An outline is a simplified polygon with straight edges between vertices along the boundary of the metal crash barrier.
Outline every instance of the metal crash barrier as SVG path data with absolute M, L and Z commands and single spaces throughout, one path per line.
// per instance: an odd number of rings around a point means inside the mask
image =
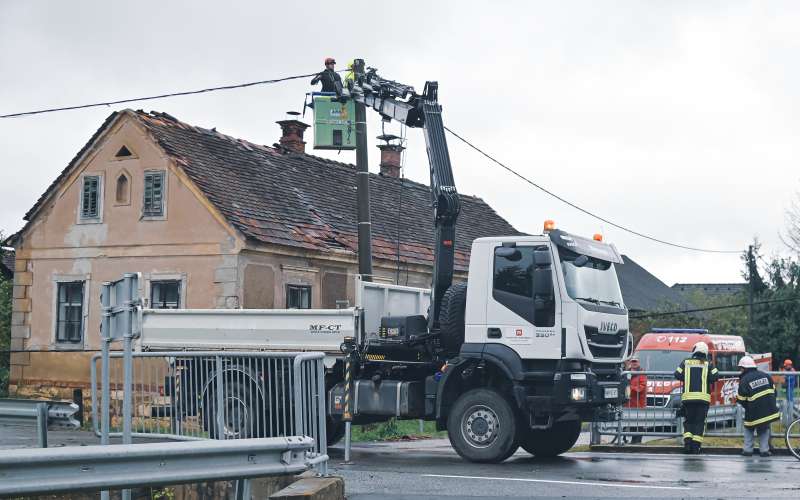
M 0 423 L 15 425 L 36 425 L 38 444 L 40 448 L 47 448 L 47 434 L 48 428 L 63 428 L 76 429 L 80 427 L 79 422 L 73 417 L 79 408 L 77 404 L 70 402 L 31 400 L 21 399 L 0 399 Z
M 151 486 L 172 485 L 203 481 L 243 479 L 303 472 L 310 467 L 308 455 L 315 445 L 310 437 L 247 439 L 227 441 L 206 441 L 70 447 L 47 449 L 23 449 L 5 450 L 0 456 L 0 496 L 21 496 Z M 239 495 L 246 499 L 250 495 Z
M 645 404 L 643 408 L 629 407 L 622 408 L 615 422 L 593 422 L 591 429 L 591 444 L 612 444 L 621 445 L 659 438 L 675 438 L 681 446 L 683 442 L 683 418 L 677 415 L 681 402 L 682 386 L 674 378 L 672 372 L 656 371 L 623 372 L 628 378 L 638 375 L 645 375 L 647 379 L 647 394 Z M 743 431 L 744 409 L 736 403 L 739 372 L 719 372 L 720 378 L 714 388 L 711 405 L 707 414 L 705 436 L 726 437 L 742 437 Z M 772 424 L 772 438 L 782 440 L 786 430 L 793 420 L 800 417 L 800 398 L 787 399 L 787 393 L 776 384 L 777 407 L 781 414 L 780 420 Z M 786 372 L 765 372 L 774 378 L 786 376 Z

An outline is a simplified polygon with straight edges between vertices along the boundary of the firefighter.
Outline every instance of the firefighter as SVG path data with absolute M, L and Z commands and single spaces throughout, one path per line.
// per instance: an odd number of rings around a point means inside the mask
M 631 373 L 629 375 L 630 398 L 626 406 L 630 408 L 645 408 L 647 404 L 647 376 L 643 373 L 635 373 L 642 371 L 637 354 L 633 355 L 629 361 L 628 369 Z M 642 436 L 632 436 L 631 441 L 634 445 L 642 442 Z M 633 428 L 634 431 L 640 431 L 645 429 Z
M 699 454 L 703 443 L 706 418 L 711 399 L 711 389 L 718 376 L 718 370 L 709 363 L 708 356 L 708 345 L 702 341 L 696 343 L 692 349 L 692 356 L 681 363 L 674 373 L 675 378 L 683 383 L 682 403 L 684 418 L 684 452 L 688 454 Z
M 334 58 L 329 57 L 324 60 L 325 70 L 315 76 L 311 81 L 311 85 L 315 85 L 320 82 L 322 83 L 322 92 L 336 93 L 338 97 L 342 97 L 342 89 L 343 89 L 341 77 L 335 70 L 335 66 L 336 62 Z
M 798 384 L 796 371 L 793 367 L 792 359 L 786 359 L 783 364 L 781 371 L 784 372 L 784 385 L 786 392 L 786 397 L 787 403 L 790 408 L 794 408 L 794 391 Z
M 752 357 L 744 356 L 739 363 L 741 373 L 737 397 L 737 402 L 743 406 L 745 411 L 744 426 L 744 444 L 742 452 L 743 456 L 753 456 L 754 435 L 758 432 L 760 457 L 771 457 L 770 446 L 770 423 L 780 418 L 780 413 L 777 409 L 775 390 L 770 376 L 758 369 Z

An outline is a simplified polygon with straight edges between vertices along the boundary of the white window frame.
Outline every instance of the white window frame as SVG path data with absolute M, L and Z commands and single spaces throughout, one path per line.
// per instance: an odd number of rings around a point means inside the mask
M 89 313 L 89 309 L 91 292 L 91 274 L 83 274 L 81 275 L 54 275 L 52 281 L 53 298 L 52 299 L 52 314 L 51 339 L 50 348 L 53 350 L 85 350 L 87 346 L 87 321 Z M 81 327 L 81 342 L 76 343 L 59 341 L 57 340 L 58 326 L 58 317 L 59 283 L 83 282 L 83 291 L 81 317 L 82 322 Z
M 168 195 L 169 177 L 167 169 L 144 169 L 142 176 L 142 191 L 140 216 L 140 220 L 147 221 L 162 221 L 167 219 Z M 147 173 L 159 173 L 163 174 L 162 197 L 162 215 L 145 215 L 144 208 L 144 198 L 146 191 L 146 183 L 145 178 Z
M 103 222 L 104 202 L 104 174 L 101 172 L 91 172 L 82 174 L 80 178 L 77 215 L 77 224 L 99 224 Z M 83 215 L 84 187 L 85 179 L 92 177 L 98 177 L 98 190 L 97 194 L 98 198 L 97 217 L 92 217 L 84 218 Z

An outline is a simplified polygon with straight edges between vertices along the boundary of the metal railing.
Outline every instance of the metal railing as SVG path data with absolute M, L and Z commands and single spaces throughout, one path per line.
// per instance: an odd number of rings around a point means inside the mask
M 243 479 L 238 498 L 251 498 L 245 492 L 249 487 L 249 478 L 298 473 L 310 468 L 309 454 L 314 446 L 313 439 L 305 437 L 285 438 L 248 439 L 225 441 L 205 441 L 70 447 L 47 449 L 25 449 L 5 450 L 0 456 L 0 496 L 20 496 L 152 486 L 173 485 L 204 481 Z
M 49 401 L 18 399 L 0 399 L 0 423 L 15 425 L 35 425 L 37 432 L 37 441 L 40 448 L 47 448 L 47 432 L 49 427 L 78 429 L 81 424 L 72 416 L 80 409 L 75 403 L 69 402 Z
M 130 353 L 130 367 L 125 370 L 125 353 L 109 353 L 107 373 L 97 369 L 102 355 L 94 355 L 91 367 L 92 412 L 94 429 L 98 436 L 103 436 L 102 422 L 97 412 L 108 408 L 108 437 L 123 437 L 127 425 L 131 437 L 185 440 L 212 439 L 240 439 L 260 437 L 308 436 L 314 439 L 312 458 L 319 472 L 325 474 L 327 462 L 324 353 L 246 352 L 211 352 L 146 352 Z M 129 412 L 125 411 L 125 386 L 130 388 Z
M 681 445 L 683 438 L 683 418 L 677 415 L 681 402 L 682 387 L 671 372 L 657 371 L 624 372 L 625 376 L 633 377 L 643 375 L 647 377 L 647 393 L 643 408 L 629 405 L 621 409 L 615 422 L 596 422 L 591 425 L 591 444 L 602 444 L 604 435 L 607 442 L 621 446 L 627 442 L 639 443 L 645 438 L 675 438 Z M 706 420 L 706 436 L 727 437 L 742 437 L 743 431 L 744 409 L 736 403 L 736 397 L 740 372 L 720 372 L 720 380 L 715 384 L 713 398 Z M 776 384 L 777 405 L 781 415 L 780 421 L 772 424 L 773 438 L 780 439 L 793 419 L 800 417 L 800 398 L 788 399 L 784 390 Z M 785 372 L 765 372 L 772 376 L 785 376 Z M 636 394 L 632 393 L 631 399 L 636 399 Z

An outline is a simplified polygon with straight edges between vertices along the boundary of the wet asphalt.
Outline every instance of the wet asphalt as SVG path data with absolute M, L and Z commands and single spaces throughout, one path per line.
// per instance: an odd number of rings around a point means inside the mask
M 330 472 L 344 477 L 348 499 L 352 500 L 442 498 L 496 499 L 501 498 L 725 498 L 800 498 L 800 461 L 787 456 L 743 458 L 737 455 L 712 455 L 690 456 L 656 454 L 575 452 L 547 460 L 537 459 L 521 451 L 502 464 L 472 464 L 461 459 L 449 446 L 447 439 L 409 442 L 354 444 L 350 465 L 343 463 L 343 449 L 340 445 L 331 449 Z
M 354 444 L 350 464 L 344 464 L 344 450 L 341 444 L 330 448 L 330 472 L 344 477 L 347 496 L 349 500 L 397 500 L 435 498 L 495 499 L 508 498 L 709 498 L 719 499 L 740 498 L 800 498 L 800 461 L 788 456 L 777 456 L 767 459 L 756 457 L 746 458 L 735 455 L 712 455 L 690 456 L 663 454 L 574 452 L 549 460 L 537 459 L 520 450 L 503 464 L 472 464 L 461 459 L 452 449 L 445 438 L 415 441 Z M 0 449 L 37 446 L 33 427 L 0 426 Z M 51 447 L 99 444 L 99 440 L 90 432 L 52 430 L 48 433 Z

